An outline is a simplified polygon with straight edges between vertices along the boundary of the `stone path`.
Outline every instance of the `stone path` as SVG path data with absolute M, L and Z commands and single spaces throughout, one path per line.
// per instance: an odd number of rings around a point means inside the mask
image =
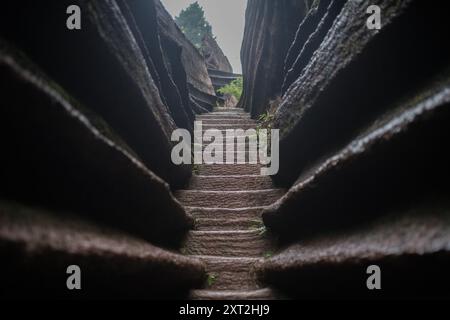
M 191 291 L 191 299 L 272 299 L 276 297 L 271 290 L 262 286 L 258 282 L 255 276 L 253 268 L 256 263 L 265 256 L 271 255 L 273 245 L 267 236 L 260 216 L 263 209 L 277 200 L 284 194 L 284 190 L 274 188 L 270 177 L 260 175 L 260 165 L 243 164 L 245 165 L 199 165 L 192 179 L 188 190 L 181 190 L 175 193 L 177 197 L 195 219 L 197 228 L 189 233 L 183 253 L 199 258 L 206 263 L 209 277 L 204 289 Z M 205 127 L 219 126 L 221 130 L 242 126 L 243 129 L 256 127 L 256 122 L 240 109 L 220 109 L 210 114 L 198 116 L 196 120 L 202 120 Z

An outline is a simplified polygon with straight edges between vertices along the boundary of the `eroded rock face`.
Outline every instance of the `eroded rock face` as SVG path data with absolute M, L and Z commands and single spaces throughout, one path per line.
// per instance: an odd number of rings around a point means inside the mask
M 344 148 L 319 161 L 300 176 L 285 196 L 262 215 L 266 225 L 284 237 L 298 239 L 317 234 L 345 228 L 363 223 L 383 214 L 387 208 L 407 205 L 420 198 L 444 195 L 449 192 L 446 182 L 450 175 L 446 164 L 450 161 L 448 153 L 442 148 L 444 141 L 450 141 L 450 136 L 447 129 L 450 118 L 449 108 L 450 104 L 450 77 L 448 73 L 442 83 L 435 82 L 393 108 L 362 132 Z
M 211 35 L 207 35 L 203 38 L 201 50 L 206 62 L 207 67 L 213 69 L 222 71 L 230 73 L 234 73 L 232 67 L 228 59 L 225 55 L 222 50 L 217 43 L 217 42 Z
M 447 283 L 448 277 L 441 265 L 449 266 L 447 217 L 449 205 L 440 206 L 441 201 L 448 198 L 449 157 L 443 147 L 450 139 L 448 128 L 450 121 L 450 47 L 443 40 L 449 37 L 445 10 L 438 10 L 436 4 L 416 0 L 394 1 L 347 1 L 332 0 L 316 2 L 296 31 L 289 49 L 283 57 L 282 86 L 280 102 L 271 127 L 280 128 L 280 172 L 272 178 L 278 185 L 291 187 L 285 195 L 263 211 L 264 223 L 282 243 L 280 249 L 289 248 L 261 265 L 262 279 L 292 296 L 373 297 L 364 286 L 367 277 L 358 277 L 358 271 L 365 275 L 367 264 L 379 264 L 386 274 L 390 287 L 381 293 L 381 297 L 400 297 L 428 295 L 449 296 L 441 278 Z M 249 1 L 248 21 L 255 21 L 246 28 L 246 39 L 253 39 L 253 46 L 243 43 L 244 72 L 247 76 L 245 100 L 252 109 L 264 90 L 259 89 L 265 72 L 260 71 L 258 80 L 249 70 L 250 52 L 258 53 L 259 65 L 271 68 L 270 45 L 264 50 L 258 30 L 275 30 L 276 7 L 271 19 L 264 19 L 264 2 Z M 382 23 L 380 30 L 370 30 L 367 26 L 369 5 L 377 5 L 381 9 Z M 408 283 L 405 266 L 415 265 L 407 274 L 421 274 L 425 280 L 416 287 Z M 280 84 L 275 74 L 274 85 Z M 430 275 L 435 269 L 440 276 Z
M 297 28 L 307 13 L 307 2 L 303 1 L 291 0 L 272 1 L 268 0 L 249 0 L 246 13 L 246 23 L 241 56 L 243 66 L 244 84 L 243 97 L 239 105 L 251 113 L 252 117 L 256 117 L 266 111 L 270 101 L 276 98 L 280 94 L 284 76 L 284 61 L 289 48 L 295 36 Z
M 155 0 L 160 37 L 163 50 L 167 56 L 173 55 L 174 47 L 182 48 L 179 58 L 173 57 L 167 59 L 173 63 L 177 63 L 172 66 L 172 70 L 179 67 L 180 60 L 187 77 L 188 89 L 189 94 L 196 104 L 200 104 L 200 106 L 210 111 L 216 106 L 217 98 L 209 76 L 205 62 L 199 50 L 187 39 L 159 0 Z
M 161 245 L 177 246 L 182 237 L 192 224 L 191 218 L 187 216 L 183 208 L 172 195 L 167 184 L 159 177 L 148 169 L 119 138 L 114 135 L 107 123 L 87 111 L 88 117 L 84 115 L 85 109 L 71 96 L 43 74 L 28 61 L 24 60 L 11 50 L 2 48 L 0 52 L 0 84 L 4 89 L 3 100 L 4 107 L 0 109 L 1 133 L 1 142 L 4 154 L 1 160 L 0 170 L 3 182 L 0 190 L 1 198 L 49 208 L 55 211 L 69 211 L 96 222 L 114 227 Z
M 367 224 L 363 228 L 342 233 L 323 235 L 313 239 L 289 246 L 286 250 L 264 262 L 260 267 L 259 272 L 264 281 L 295 298 L 332 298 L 336 299 L 349 298 L 399 298 L 425 298 L 448 297 L 447 281 L 448 277 L 447 272 L 450 265 L 450 220 L 448 204 L 432 202 L 418 205 L 414 209 L 393 211 L 389 216 Z M 372 265 L 378 266 L 381 271 L 381 290 L 368 290 L 366 284 L 368 276 L 366 269 Z
M 157 19 L 156 7 L 154 1 L 139 0 L 130 2 L 119 0 L 118 3 L 129 24 L 145 58 L 154 79 L 158 86 L 161 97 L 164 103 L 168 106 L 175 121 L 178 127 L 193 130 L 194 112 L 190 106 L 188 93 L 186 88 L 187 82 L 186 74 L 183 67 L 179 62 L 182 49 L 181 47 L 174 47 L 166 54 L 163 52 L 159 34 L 160 33 Z
M 318 48 L 346 2 L 346 0 L 322 0 L 316 2 L 312 9 L 302 23 L 297 31 L 296 37 L 288 53 L 285 63 L 285 78 L 283 84 L 282 92 L 284 95 L 291 85 L 300 75 L 305 66 L 309 63 L 311 57 Z
M 170 138 L 173 130 L 177 127 L 171 115 L 171 111 L 164 103 L 158 87 L 158 81 L 153 78 L 151 70 L 147 63 L 149 59 L 143 52 L 119 6 L 116 1 L 53 1 L 38 5 L 33 1 L 10 2 L 2 8 L 0 35 L 7 41 L 20 49 L 55 81 L 88 109 L 102 117 L 109 125 L 135 152 L 147 167 L 173 186 L 183 185 L 191 175 L 190 167 L 173 165 L 170 158 L 172 145 Z M 74 3 L 80 6 L 83 14 L 82 30 L 70 31 L 66 28 L 66 8 Z
M 176 298 L 181 299 L 187 296 L 189 289 L 202 287 L 205 277 L 205 266 L 198 260 L 182 256 L 154 246 L 142 240 L 116 230 L 99 226 L 66 213 L 62 214 L 2 201 L 0 205 L 0 255 L 2 259 L 0 270 L 4 276 L 0 293 L 1 298 L 87 298 L 140 298 L 165 299 Z M 65 285 L 67 280 L 67 267 L 74 264 L 81 268 L 81 291 L 68 291 Z
M 337 17 L 318 48 L 284 96 L 275 117 L 274 126 L 281 129 L 280 156 L 280 172 L 275 178 L 278 183 L 291 185 L 301 173 L 321 158 L 344 147 L 354 136 L 387 110 L 391 108 L 398 98 L 414 94 L 422 84 L 447 67 L 449 54 L 448 49 L 439 39 L 446 37 L 446 29 L 442 21 L 443 15 L 432 6 L 414 1 L 390 2 L 380 2 L 380 7 L 384 14 L 383 28 L 379 30 L 368 30 L 366 26 L 368 2 L 348 1 Z

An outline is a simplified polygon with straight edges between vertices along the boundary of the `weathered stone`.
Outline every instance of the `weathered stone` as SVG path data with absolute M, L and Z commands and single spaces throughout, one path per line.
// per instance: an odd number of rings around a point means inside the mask
M 214 280 L 212 283 L 205 285 L 205 289 L 210 290 L 253 290 L 260 289 L 260 286 L 256 278 L 256 272 L 254 272 L 254 267 L 261 258 L 241 257 L 228 257 L 206 256 L 196 256 L 194 257 L 205 263 L 206 267 L 206 271 Z
M 193 207 L 186 207 L 186 211 L 196 219 L 216 219 L 221 218 L 233 220 L 234 219 L 247 219 L 253 221 L 261 221 L 260 219 L 262 212 L 266 207 L 252 207 L 230 208 L 215 208 Z
M 284 61 L 289 48 L 295 36 L 295 32 L 307 12 L 305 1 L 289 0 L 274 1 L 270 0 L 249 0 L 246 13 L 246 19 L 244 37 L 241 54 L 244 78 L 244 89 L 240 104 L 254 118 L 266 111 L 270 101 L 276 98 L 281 92 L 281 88 L 284 77 Z
M 229 191 L 213 190 L 215 191 L 195 190 L 186 190 L 176 191 L 176 197 L 183 205 L 190 206 L 198 206 L 210 208 L 235 208 L 249 206 L 266 206 L 271 204 L 278 200 L 285 192 L 283 189 L 267 189 L 263 190 L 251 190 Z
M 240 190 L 260 190 L 269 189 L 273 188 L 272 181 L 269 176 L 254 175 L 210 176 L 201 176 L 193 175 L 189 187 L 192 190 L 221 190 L 225 191 Z
M 187 39 L 159 0 L 154 0 L 156 6 L 159 29 L 161 41 L 166 55 L 169 55 L 173 49 L 174 45 L 176 45 L 181 48 L 181 61 L 187 76 L 187 81 L 189 85 L 188 89 L 190 94 L 197 100 L 203 100 L 197 96 L 197 91 L 210 95 L 211 97 L 215 97 L 215 92 L 210 79 L 204 59 L 198 49 Z M 216 98 L 214 102 L 210 104 L 210 108 L 215 107 Z M 198 91 L 191 90 L 193 87 Z
M 118 0 L 121 9 L 129 24 L 145 58 L 153 77 L 158 84 L 159 91 L 162 99 L 168 107 L 178 127 L 188 129 L 192 131 L 192 124 L 194 117 L 194 113 L 189 103 L 189 98 L 187 88 L 187 77 L 183 66 L 181 63 L 181 56 L 182 48 L 175 45 L 170 51 L 163 54 L 159 33 L 160 33 L 158 23 L 156 16 L 156 9 L 154 1 L 141 0 L 131 1 Z
M 157 86 L 153 79 L 145 58 L 128 24 L 116 2 L 112 0 L 102 1 L 73 1 L 65 0 L 48 2 L 37 6 L 34 0 L 7 3 L 1 10 L 0 35 L 7 41 L 15 45 L 62 87 L 88 109 L 104 118 L 113 130 L 137 153 L 144 164 L 159 176 L 174 186 L 185 184 L 191 173 L 189 166 L 176 166 L 171 163 L 170 156 L 172 144 L 170 138 L 172 132 L 176 127 L 168 108 L 163 102 Z M 79 5 L 83 13 L 82 29 L 74 31 L 68 30 L 65 25 L 67 7 L 74 4 Z
M 161 249 L 139 239 L 107 228 L 96 226 L 67 214 L 48 212 L 2 201 L 0 205 L 0 247 L 2 283 L 0 291 L 0 296 L 4 298 L 104 298 L 184 298 L 188 293 L 188 289 L 201 287 L 205 279 L 205 267 L 200 260 L 186 257 Z M 78 265 L 81 270 L 81 290 L 69 291 L 66 286 L 67 274 L 66 270 L 69 265 Z
M 222 50 L 219 46 L 216 41 L 212 36 L 207 34 L 202 41 L 202 45 L 201 50 L 206 62 L 207 67 L 213 69 L 227 72 L 232 73 L 233 71 L 232 67 L 228 59 L 225 55 Z
M 230 257 L 260 257 L 273 248 L 270 242 L 266 237 L 262 236 L 260 230 L 236 230 L 232 231 L 191 231 L 187 237 L 184 250 L 186 254 L 195 255 L 221 256 Z
M 279 297 L 278 293 L 277 293 L 270 289 L 264 288 L 265 289 L 251 290 L 246 291 L 238 290 L 224 290 L 193 290 L 190 295 L 190 299 L 195 300 L 270 300 L 275 299 Z
M 237 98 L 233 95 L 229 94 L 225 94 L 224 97 L 225 102 L 224 103 L 224 107 L 227 108 L 232 108 L 237 106 L 239 102 Z
M 298 78 L 305 67 L 309 62 L 314 53 L 321 44 L 335 20 L 337 16 L 341 11 L 346 1 L 346 0 L 325 0 L 316 2 L 318 5 L 308 13 L 308 16 L 304 19 L 297 32 L 296 38 L 291 47 L 285 62 L 285 77 L 282 90 L 283 95 L 287 91 L 291 84 Z
M 430 89 L 417 92 L 416 96 L 404 101 L 381 117 L 344 148 L 321 161 L 302 174 L 287 194 L 263 214 L 265 224 L 283 237 L 296 239 L 365 222 L 384 212 L 389 208 L 408 203 L 414 199 L 448 193 L 447 181 L 450 176 L 447 164 L 450 160 L 448 152 L 443 147 L 450 139 L 448 128 L 450 117 L 450 77 L 440 82 L 434 82 Z
M 277 183 L 289 185 L 306 169 L 328 153 L 338 150 L 346 145 L 361 130 L 390 108 L 397 99 L 415 92 L 421 85 L 446 68 L 450 54 L 449 47 L 442 45 L 442 39 L 447 37 L 447 30 L 445 22 L 445 12 L 436 9 L 433 4 L 419 1 L 409 1 L 393 2 L 348 1 L 324 39 L 299 77 L 288 90 L 275 116 L 274 127 L 280 128 L 280 172 L 274 178 Z M 366 10 L 369 4 L 378 4 L 383 12 L 383 24 L 381 30 L 368 30 L 366 26 L 367 15 Z
M 77 101 L 38 71 L 31 63 L 20 60 L 10 50 L 0 48 L 0 85 L 2 89 L 2 103 L 4 107 L 0 108 L 0 136 L 3 154 L 0 160 L 0 169 L 2 180 L 0 191 L 2 198 L 41 205 L 57 211 L 66 210 L 134 234 L 158 244 L 176 245 L 192 223 L 179 203 L 173 197 L 166 183 L 143 165 L 141 161 L 128 151 L 126 146 L 115 138 L 107 124 L 91 115 L 89 119 L 82 113 L 86 110 L 81 108 Z
M 291 297 L 304 298 L 410 298 L 448 298 L 449 271 L 450 263 L 450 211 L 448 205 L 434 201 L 428 204 L 416 205 L 414 209 L 403 211 L 396 210 L 389 217 L 376 221 L 356 230 L 350 230 L 343 233 L 324 235 L 291 246 L 275 256 L 267 260 L 260 267 L 259 272 L 264 282 L 282 291 Z M 368 290 L 366 283 L 369 276 L 366 271 L 369 265 L 376 265 L 380 267 L 381 290 Z

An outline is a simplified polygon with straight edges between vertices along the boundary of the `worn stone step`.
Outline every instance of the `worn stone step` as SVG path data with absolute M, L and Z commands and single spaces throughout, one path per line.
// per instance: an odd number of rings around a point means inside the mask
M 258 190 L 273 189 L 272 179 L 268 176 L 254 175 L 238 175 L 222 176 L 224 175 L 216 176 L 203 176 L 193 175 L 190 182 L 189 189 L 194 190 L 221 190 L 225 191 L 248 190 Z
M 230 118 L 216 117 L 218 118 L 213 118 L 197 119 L 197 121 L 201 121 L 205 125 L 212 125 L 217 124 L 221 125 L 228 124 L 237 124 L 252 125 L 256 128 L 257 123 L 255 120 L 247 118 Z
M 223 132 L 228 129 L 235 129 L 233 130 L 239 129 L 246 130 L 251 129 L 255 129 L 256 131 L 256 124 L 254 123 L 234 123 L 231 122 L 227 123 L 219 123 L 221 124 L 215 123 L 202 123 L 202 127 L 203 131 L 214 129 L 215 129 L 219 130 Z
M 213 113 L 220 112 L 234 112 L 247 113 L 241 108 L 215 108 L 213 111 Z
M 220 231 L 243 230 L 253 230 L 260 229 L 263 225 L 263 221 L 259 218 L 250 218 L 246 217 L 242 218 L 234 218 L 225 217 L 221 218 L 201 218 L 195 219 L 195 230 L 200 231 Z
M 263 289 L 254 290 L 246 291 L 239 291 L 209 290 L 193 290 L 190 295 L 190 299 L 195 300 L 272 300 L 277 299 L 276 295 L 271 289 L 265 288 Z
M 248 151 L 250 146 L 249 145 L 248 141 L 247 141 L 243 143 L 239 142 L 234 139 L 234 143 L 228 143 L 224 137 L 224 139 L 223 144 L 212 142 L 214 143 L 204 142 L 201 144 L 193 143 L 193 148 L 197 147 L 198 145 L 203 151 L 207 146 L 211 145 L 211 147 L 215 147 L 222 146 L 224 152 L 228 149 L 236 151 Z M 194 152 L 197 150 L 193 150 Z
M 259 164 L 254 165 L 252 164 L 233 164 L 226 165 L 228 164 L 215 165 L 201 164 L 203 165 L 198 165 L 197 172 L 195 172 L 199 175 L 260 175 L 262 166 Z
M 206 255 L 230 257 L 262 257 L 268 252 L 270 252 L 272 248 L 264 233 L 264 229 L 259 230 L 245 231 L 191 231 L 187 236 L 184 249 L 184 253 L 191 255 Z
M 254 265 L 261 261 L 261 258 L 247 257 L 228 257 L 206 256 L 195 256 L 193 257 L 203 262 L 206 266 L 206 270 L 208 277 L 206 288 L 209 290 L 255 290 L 261 287 L 257 279 Z
M 214 191 L 192 190 L 182 190 L 175 192 L 175 196 L 183 205 L 188 206 L 215 207 L 220 208 L 237 208 L 245 206 L 266 206 L 275 202 L 282 197 L 285 192 L 283 189 L 268 189 L 266 190 L 256 190 L 234 191 Z
M 192 207 L 185 207 L 186 211 L 196 219 L 221 219 L 219 218 L 228 219 L 239 219 L 258 220 L 261 216 L 263 210 L 268 207 L 253 207 L 231 208 L 217 208 L 197 207 Z
M 232 119 L 251 119 L 249 114 L 247 113 L 240 113 L 220 112 L 215 112 L 213 113 L 206 113 L 199 115 L 198 114 L 196 118 L 197 120 L 208 119 L 216 119 L 218 118 L 223 119 L 227 118 Z
M 201 157 L 203 163 L 207 165 L 210 164 L 216 164 L 219 160 L 223 164 L 233 165 L 234 164 L 248 164 L 252 162 L 256 164 L 261 161 L 262 157 L 260 157 L 258 152 L 251 153 L 248 151 L 240 152 L 242 151 L 231 151 L 228 155 L 228 151 L 225 149 L 220 152 L 216 149 L 214 152 L 208 151 L 203 150 L 202 152 L 194 152 L 194 156 Z

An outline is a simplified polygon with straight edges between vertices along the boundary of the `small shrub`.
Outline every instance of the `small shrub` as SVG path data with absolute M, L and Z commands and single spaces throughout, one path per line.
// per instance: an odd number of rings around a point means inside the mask
M 222 94 L 230 94 L 237 98 L 239 101 L 241 97 L 243 90 L 243 79 L 244 78 L 240 77 L 233 81 L 229 84 L 219 89 L 218 92 Z
M 217 280 L 217 276 L 214 274 L 208 274 L 207 282 L 209 287 L 213 286 L 214 284 Z

